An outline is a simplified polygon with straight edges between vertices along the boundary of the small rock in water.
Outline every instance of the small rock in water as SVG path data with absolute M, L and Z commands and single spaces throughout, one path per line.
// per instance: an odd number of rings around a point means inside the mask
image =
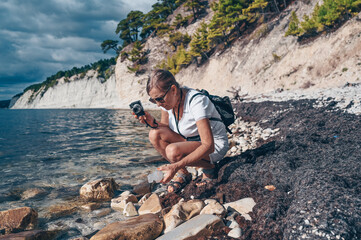
M 163 172 L 159 171 L 160 170 L 155 170 L 155 171 L 148 175 L 148 182 L 151 183 L 154 181 L 154 182 L 159 183 L 163 178 Z

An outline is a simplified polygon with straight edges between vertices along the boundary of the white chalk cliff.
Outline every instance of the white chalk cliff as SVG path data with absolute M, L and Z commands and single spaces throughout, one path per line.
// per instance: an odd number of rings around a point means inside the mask
M 268 93 L 278 89 L 289 90 L 304 89 L 308 91 L 323 88 L 341 87 L 348 82 L 352 83 L 361 82 L 361 13 L 354 17 L 334 32 L 325 34 L 306 44 L 299 44 L 296 37 L 285 37 L 284 35 L 289 23 L 291 12 L 295 11 L 301 20 L 304 14 L 310 14 L 318 1 L 312 1 L 308 5 L 302 1 L 296 1 L 285 10 L 275 19 L 258 27 L 249 35 L 239 39 L 229 48 L 224 51 L 214 53 L 206 63 L 198 67 L 194 63 L 187 68 L 181 70 L 176 76 L 177 80 L 184 85 L 195 88 L 204 88 L 215 94 L 226 95 L 232 95 L 226 91 L 232 88 L 239 90 L 240 94 L 253 94 Z M 95 72 L 90 70 L 84 78 L 79 79 L 79 76 L 74 76 L 69 82 L 59 79 L 59 83 L 42 94 L 34 95 L 33 91 L 27 91 L 20 98 L 12 100 L 12 108 L 128 108 L 129 102 L 140 99 L 147 107 L 151 107 L 145 90 L 145 85 L 150 72 L 172 50 L 168 43 L 168 37 L 159 38 L 155 37 L 147 40 L 144 48 L 151 50 L 148 56 L 147 73 L 137 76 L 126 68 L 131 64 L 128 60 L 122 61 L 118 58 L 115 68 L 115 74 L 105 82 L 97 77 Z M 209 15 L 186 28 L 179 29 L 184 33 L 193 34 L 203 20 L 207 22 L 211 19 L 212 13 L 209 8 Z M 178 13 L 179 9 L 172 15 L 174 16 Z

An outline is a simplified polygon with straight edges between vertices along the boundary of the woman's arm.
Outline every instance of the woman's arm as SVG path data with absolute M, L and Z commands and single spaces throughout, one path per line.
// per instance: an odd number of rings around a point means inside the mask
M 169 165 L 165 165 L 158 168 L 159 170 L 167 172 L 161 182 L 165 183 L 169 182 L 173 177 L 177 171 L 187 166 L 195 166 L 204 167 L 205 162 L 200 160 L 210 160 L 209 155 L 214 152 L 214 141 L 213 136 L 210 125 L 209 119 L 205 118 L 200 120 L 196 122 L 199 134 L 201 138 L 201 142 L 183 142 L 178 144 L 187 144 L 181 148 L 186 148 L 187 152 L 185 157 L 183 157 L 180 161 L 173 163 Z M 193 151 L 189 152 L 187 151 L 193 148 Z
M 180 161 L 176 163 L 180 169 L 181 168 L 187 166 L 191 166 L 195 164 L 198 160 L 204 159 L 209 160 L 209 155 L 214 152 L 214 141 L 213 134 L 211 129 L 210 122 L 208 118 L 204 118 L 196 122 L 196 123 L 201 140 L 200 145 L 193 151 L 181 160 Z

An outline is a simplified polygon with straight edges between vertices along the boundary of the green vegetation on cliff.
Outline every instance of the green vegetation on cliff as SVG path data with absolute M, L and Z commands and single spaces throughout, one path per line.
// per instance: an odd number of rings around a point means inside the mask
M 95 70 L 98 72 L 98 76 L 101 77 L 105 78 L 105 80 L 111 76 L 112 72 L 113 71 L 109 68 L 116 63 L 115 58 L 111 58 L 109 59 L 104 59 L 94 63 L 80 67 L 81 68 L 74 67 L 70 70 L 64 71 L 60 71 L 53 75 L 47 78 L 44 82 L 37 84 L 32 85 L 23 90 L 25 91 L 24 92 L 31 90 L 35 93 L 34 94 L 38 92 L 41 88 L 43 88 L 42 93 L 43 93 L 48 89 L 56 85 L 59 79 L 63 77 L 65 77 L 65 81 L 69 81 L 69 78 L 75 75 L 80 74 L 80 77 L 84 77 L 87 71 L 91 70 Z
M 289 27 L 285 34 L 285 36 L 293 35 L 302 38 L 306 38 L 316 36 L 321 33 L 325 31 L 333 30 L 339 26 L 344 22 L 349 19 L 355 14 L 361 11 L 361 0 L 325 0 L 322 5 L 316 4 L 315 8 L 310 16 L 306 15 L 303 16 L 303 21 L 300 22 L 295 12 L 292 12 L 291 21 L 290 19 Z

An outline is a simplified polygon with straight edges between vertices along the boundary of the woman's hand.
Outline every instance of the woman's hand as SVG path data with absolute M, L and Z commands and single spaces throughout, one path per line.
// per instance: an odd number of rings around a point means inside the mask
M 149 113 L 146 111 L 144 111 L 145 115 L 141 116 L 138 117 L 133 111 L 132 113 L 136 119 L 138 119 L 140 123 L 145 124 L 145 120 L 148 124 L 152 125 L 153 121 L 154 121 L 154 117 Z
M 167 164 L 169 165 L 164 165 L 157 168 L 159 170 L 165 172 L 164 175 L 163 180 L 162 178 L 161 183 L 167 183 L 172 179 L 179 169 L 178 168 L 176 165 L 177 164 Z

